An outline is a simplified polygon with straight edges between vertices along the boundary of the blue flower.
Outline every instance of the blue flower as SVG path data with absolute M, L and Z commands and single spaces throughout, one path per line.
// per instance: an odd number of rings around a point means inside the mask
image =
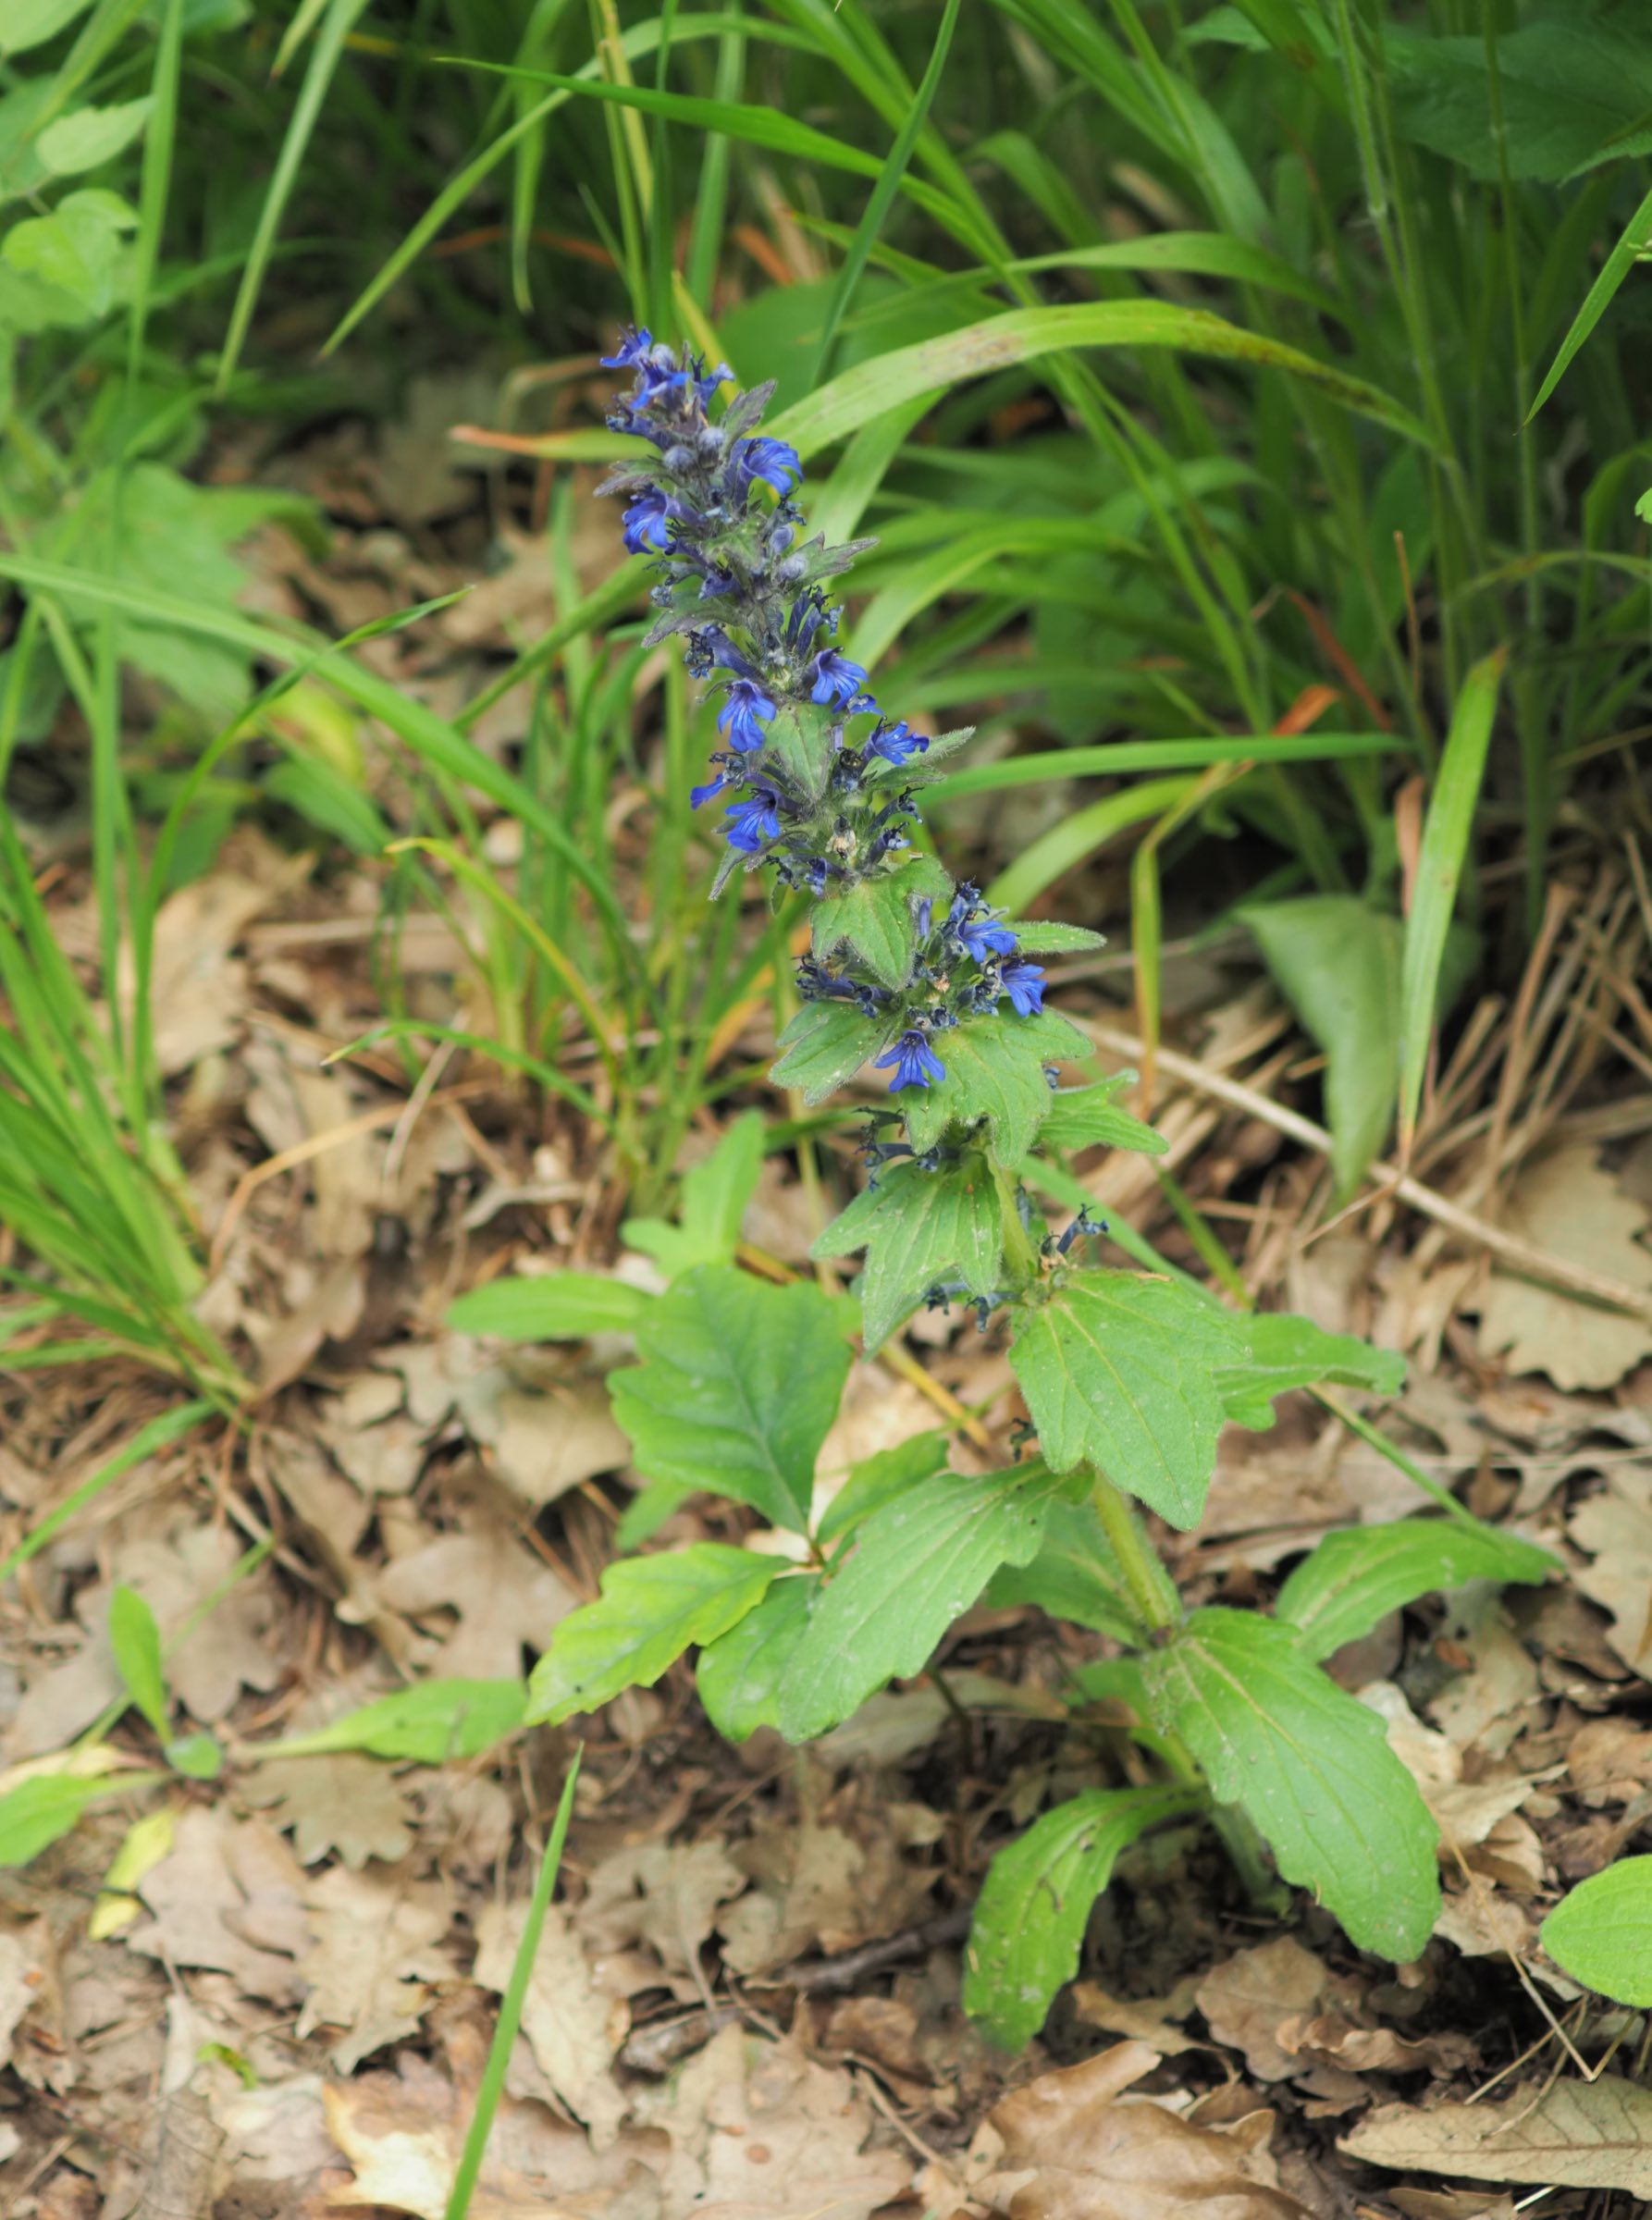
M 756 854 L 768 843 L 780 838 L 781 827 L 777 810 L 777 797 L 771 790 L 758 789 L 751 796 L 732 806 L 725 818 L 726 838 L 729 845 L 744 853 Z
M 743 753 L 761 749 L 767 737 L 762 727 L 776 715 L 776 704 L 751 678 L 737 678 L 730 686 L 718 716 L 719 728 L 731 746 Z
M 625 510 L 623 519 L 623 541 L 629 552 L 665 551 L 669 543 L 668 523 L 678 511 L 678 505 L 659 487 L 649 486 Z
M 603 368 L 640 368 L 649 364 L 654 343 L 651 332 L 646 327 L 623 329 L 619 346 L 614 356 L 598 358 Z
M 925 1035 L 918 1030 L 908 1030 L 875 1062 L 875 1068 L 894 1068 L 894 1075 L 890 1083 L 890 1091 L 894 1092 L 911 1086 L 926 1087 L 944 1079 L 945 1067 L 931 1049 Z
M 727 771 L 719 771 L 711 781 L 693 788 L 690 795 L 691 807 L 696 809 L 726 789 L 732 783 Z
M 965 952 L 979 964 L 984 964 L 992 955 L 1007 955 L 1015 952 L 1017 942 L 1014 933 L 987 912 L 972 912 L 967 909 L 960 915 L 961 902 L 955 901 L 954 911 L 949 922 Z
M 784 498 L 805 475 L 796 450 L 784 441 L 765 436 L 738 439 L 734 448 L 732 461 L 738 476 L 739 491 L 742 499 L 753 482 L 759 479 L 771 486 L 775 493 Z
M 815 703 L 823 705 L 833 702 L 848 703 L 854 699 L 867 675 L 865 669 L 831 648 L 821 650 L 815 658 L 813 665 L 815 675 L 810 697 Z
M 866 752 L 883 758 L 894 766 L 903 766 L 913 755 L 926 752 L 930 743 L 927 737 L 912 731 L 904 719 L 889 725 L 880 724 Z
M 1042 1012 L 1045 976 L 1042 967 L 1023 958 L 1005 967 L 1001 974 L 1001 983 L 1017 1015 L 1027 1017 Z

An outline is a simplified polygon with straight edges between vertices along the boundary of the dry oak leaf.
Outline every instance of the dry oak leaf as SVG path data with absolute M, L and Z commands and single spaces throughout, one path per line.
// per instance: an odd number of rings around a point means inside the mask
M 1652 1469 L 1624 1463 L 1609 1472 L 1603 1491 L 1580 1502 L 1568 1523 L 1568 1537 L 1595 1561 L 1572 1575 L 1584 1596 L 1609 1612 L 1613 1622 L 1606 1635 L 1611 1646 L 1642 1679 L 1652 1679 Z
M 971 2186 L 971 2196 L 1011 2220 L 1183 2220 L 1192 2211 L 1202 2220 L 1313 2220 L 1306 2208 L 1275 2184 L 1264 2143 L 1274 2115 L 1259 2111 L 1227 2132 L 1195 2125 L 1146 2098 L 1118 2101 L 1123 2091 L 1160 2061 L 1147 2045 L 1125 2041 L 1079 2066 L 1044 2074 L 999 2103 L 988 2123 L 1003 2145 L 994 2173 Z
M 698 1953 L 712 1932 L 718 1906 L 745 1891 L 747 1880 L 721 1844 L 703 1842 L 683 1848 L 657 1843 L 623 1847 L 597 1864 L 589 1875 L 586 1893 L 577 1909 L 576 1923 L 588 1950 L 606 1956 L 638 1942 L 648 1942 L 668 1970 L 685 1973 L 697 1964 Z
M 598 1992 L 584 1952 L 561 1906 L 549 1907 L 524 2005 L 522 2030 L 546 2090 L 587 2127 L 593 2147 L 600 2151 L 613 2142 L 629 2107 L 612 2075 L 612 2063 L 629 2029 L 629 2014 L 623 2001 L 607 1999 Z M 474 1978 L 479 1985 L 502 1993 L 509 1982 L 527 1916 L 525 1900 L 508 1905 L 490 1904 L 479 1914 Z M 518 2077 L 512 2085 L 519 2093 L 536 2093 L 532 2077 Z
M 1282 1937 L 1233 1956 L 1212 1970 L 1199 1984 L 1196 2001 L 1217 2041 L 1243 2051 L 1249 2071 L 1261 2081 L 1282 2080 L 1300 2069 L 1299 2059 L 1276 2040 L 1281 2027 L 1313 2011 L 1333 1986 L 1332 1978 L 1317 1957 L 1289 1937 Z
M 304 1895 L 317 1940 L 299 1968 L 310 1989 L 296 2030 L 301 2038 L 322 2026 L 344 2030 L 329 2053 L 336 2068 L 346 2075 L 374 2052 L 413 2033 L 436 1997 L 428 1984 L 452 1979 L 454 1965 L 438 1946 L 451 1920 L 451 1900 L 441 1882 L 418 1882 L 402 1871 L 360 1874 L 337 1866 L 309 1883 Z
M 447 1534 L 389 1565 L 372 1584 L 378 1601 L 405 1615 L 419 1616 L 451 1610 L 459 1619 L 426 1668 L 433 1677 L 510 1678 L 521 1673 L 524 1645 L 542 1649 L 551 1629 L 579 1600 L 548 1567 L 539 1562 L 508 1529 L 482 1519 L 466 1532 Z
M 246 1801 L 269 1811 L 274 1825 L 292 1832 L 294 1850 L 303 1867 L 314 1866 L 334 1850 L 348 1868 L 359 1871 L 370 1858 L 394 1864 L 412 1847 L 411 1809 L 406 1793 L 388 1765 L 359 1753 L 348 1752 L 303 1758 L 274 1758 L 262 1765 L 241 1791 Z
M 142 1881 L 137 1892 L 154 1916 L 149 1924 L 126 1937 L 130 1948 L 178 1966 L 228 1973 L 246 1993 L 282 2003 L 297 2002 L 304 1988 L 294 1961 L 308 1947 L 312 1930 L 302 1900 L 303 1876 L 281 1835 L 261 1819 L 237 1821 L 221 1807 L 194 1807 L 182 1814 L 169 1853 Z
M 1599 1164 L 1594 1148 L 1572 1146 L 1541 1157 L 1520 1173 L 1503 1203 L 1502 1219 L 1507 1230 L 1550 1253 L 1632 1288 L 1652 1289 L 1652 1254 L 1639 1238 L 1648 1227 L 1647 1214 Z M 1480 1345 L 1487 1355 L 1503 1354 L 1512 1373 L 1544 1372 L 1561 1389 L 1608 1388 L 1652 1352 L 1652 1328 L 1646 1321 L 1603 1309 L 1531 1281 L 1493 1271 L 1481 1308 Z
M 1498 2104 L 1450 2103 L 1429 2109 L 1397 2103 L 1375 2111 L 1339 2143 L 1343 2152 L 1371 2164 L 1397 2169 L 1425 2170 L 1478 2181 L 1539 2183 L 1554 2188 L 1620 2189 L 1639 2199 L 1652 2201 L 1652 2090 L 1617 2077 L 1604 2077 L 1591 2083 L 1577 2079 L 1558 2082 L 1535 2103 L 1529 2089 Z

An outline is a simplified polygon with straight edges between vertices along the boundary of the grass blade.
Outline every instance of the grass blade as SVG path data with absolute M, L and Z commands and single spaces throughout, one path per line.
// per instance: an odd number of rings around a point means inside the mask
M 1652 246 L 1652 191 L 1647 192 L 1610 252 L 1574 317 L 1523 420 L 1528 426 L 1554 391 L 1570 364 L 1587 339 L 1634 265 Z
M 0 1584 L 46 1547 L 68 1522 L 138 1462 L 179 1439 L 213 1412 L 213 1405 L 199 1399 L 163 1412 L 143 1426 L 59 1504 L 43 1515 L 28 1536 L 0 1561 Z
M 488 2135 L 504 2090 L 505 2080 L 572 1818 L 583 1746 L 576 1745 L 540 1868 L 478 2090 L 475 2109 L 445 2211 L 444 2220 L 465 2220 L 478 2181 Z
M 1401 966 L 1399 1126 L 1402 1158 L 1410 1154 L 1434 1028 L 1440 970 L 1483 778 L 1507 650 L 1500 648 L 1476 664 L 1467 675 L 1454 710 L 1423 834 L 1414 894 L 1407 919 Z

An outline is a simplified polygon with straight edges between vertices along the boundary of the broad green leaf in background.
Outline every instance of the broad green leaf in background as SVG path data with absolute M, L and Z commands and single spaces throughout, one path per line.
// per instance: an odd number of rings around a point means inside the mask
M 1274 1607 L 1277 1622 L 1294 1627 L 1301 1655 L 1317 1661 L 1369 1631 L 1390 1611 L 1432 1592 L 1449 1590 L 1474 1579 L 1538 1585 L 1560 1567 L 1557 1560 L 1536 1545 L 1486 1525 L 1465 1521 L 1416 1519 L 1338 1531 L 1325 1536 L 1287 1579 Z
M 21 53 L 52 38 L 91 5 L 91 0 L 7 0 L 0 16 L 0 56 L 8 56 Z
M 1077 1973 L 1086 1928 L 1096 1899 L 1107 1886 L 1119 1854 L 1157 1823 L 1200 1807 L 1200 1791 L 1168 1783 L 1146 1788 L 1086 1791 L 1045 1813 L 994 1858 L 976 1905 L 967 1954 L 963 1998 L 965 2008 L 1005 2050 L 1020 2051 L 1040 2031 L 1057 1991 Z
M 60 176 L 92 169 L 112 159 L 142 132 L 154 105 L 150 95 L 114 105 L 77 109 L 58 117 L 41 133 L 36 145 L 42 162 L 48 170 Z
M 822 1513 L 816 1530 L 816 1539 L 823 1548 L 844 1535 L 894 1497 L 906 1493 L 917 1482 L 928 1479 L 944 1468 L 947 1453 L 946 1436 L 937 1431 L 926 1431 L 857 1462 Z
M 656 1300 L 644 1291 L 610 1276 L 564 1270 L 530 1276 L 506 1276 L 470 1290 L 450 1305 L 446 1323 L 454 1331 L 516 1341 L 579 1340 L 602 1332 L 632 1330 Z
M 163 1743 L 168 1736 L 168 1706 L 159 1631 L 153 1610 L 144 1598 L 129 1586 L 117 1583 L 111 1595 L 108 1615 L 108 1638 L 114 1660 L 129 1697 Z
M 1503 130 L 1496 130 L 1486 41 L 1476 27 L 1472 35 L 1438 36 L 1387 21 L 1383 31 L 1385 56 L 1394 78 L 1396 115 L 1401 132 L 1485 180 L 1496 180 L 1506 162 L 1510 178 L 1563 181 L 1604 161 L 1643 154 L 1652 149 L 1652 56 L 1629 10 L 1619 26 L 1596 18 L 1582 0 L 1560 0 L 1557 7 L 1496 36 L 1496 60 Z
M 888 1024 L 863 1017 L 854 1006 L 836 1001 L 808 1003 L 788 1023 L 776 1043 L 782 1052 L 770 1075 L 775 1084 L 800 1092 L 807 1105 L 814 1106 L 848 1081 L 888 1038 Z
M 999 1564 L 1026 1562 L 1039 1548 L 1048 1507 L 1060 1484 L 1041 1467 L 968 1478 L 949 1473 L 918 1484 L 872 1515 L 859 1528 L 854 1552 L 820 1592 L 782 1685 L 778 1716 L 781 1732 L 792 1742 L 807 1741 L 846 1720 L 867 1697 L 894 1678 L 918 1674 L 955 1618 L 971 1605 Z
M 0 1868 L 24 1867 L 73 1829 L 94 1797 L 110 1792 L 107 1781 L 59 1773 L 28 1779 L 0 1796 Z
M 1088 929 L 1054 922 L 1011 920 L 1011 927 L 1022 953 L 1029 955 L 1082 953 L 1101 948 L 1106 944 L 1106 936 Z
M 1245 1325 L 1199 1293 L 1170 1280 L 1119 1270 L 1077 1274 L 1042 1306 L 1017 1314 L 1010 1357 L 1039 1434 L 1041 1452 L 1054 1469 L 1066 1472 L 1083 1460 L 1094 1462 L 1117 1485 L 1180 1528 L 1191 1528 L 1201 1515 L 1214 1469 L 1215 1442 L 1226 1415 L 1215 1370 L 1242 1359 L 1249 1346 Z
M 1642 2008 L 1652 2004 L 1652 1855 L 1620 1859 L 1582 1881 L 1550 1913 L 1540 1929 L 1541 1944 L 1557 1965 L 1589 1988 L 1621 2004 Z
M 1402 1150 L 1409 1154 L 1417 1117 L 1436 1018 L 1443 960 L 1485 770 L 1507 649 L 1498 648 L 1474 665 L 1464 680 L 1453 714 L 1427 811 L 1412 903 L 1405 927 L 1401 967 L 1399 1122 Z
M 968 1020 L 935 1038 L 934 1048 L 945 1067 L 945 1079 L 931 1087 L 903 1090 L 900 1101 L 912 1146 L 921 1153 L 936 1144 L 944 1128 L 954 1120 L 987 1117 L 998 1158 L 1017 1163 L 1029 1149 L 1050 1105 L 1051 1091 L 1044 1067 L 1085 1057 L 1092 1052 L 1089 1041 L 1066 1020 L 1050 1013 L 1026 1018 L 1002 1013 Z
M 812 923 L 814 955 L 824 961 L 844 944 L 853 949 L 883 984 L 898 990 L 910 979 L 917 944 L 913 904 L 923 896 L 938 901 L 951 893 L 952 881 L 933 858 L 919 856 L 901 870 L 881 877 L 866 879 L 841 894 L 828 895 L 814 906 Z
M 684 1550 L 615 1561 L 602 1574 L 598 1600 L 580 1607 L 558 1623 L 530 1678 L 526 1724 L 553 1724 L 599 1707 L 628 1687 L 650 1687 L 691 1646 L 709 1646 L 754 1609 L 784 1566 L 783 1560 L 714 1543 L 695 1543 Z
M 1249 906 L 1239 914 L 1254 934 L 1275 980 L 1327 1060 L 1324 1089 L 1337 1205 L 1350 1200 L 1388 1138 L 1394 1116 L 1399 1064 L 1400 932 L 1399 922 L 1352 895 L 1317 894 L 1286 902 Z
M 1136 1080 L 1136 1073 L 1124 1071 L 1092 1086 L 1054 1091 L 1040 1136 L 1049 1145 L 1072 1152 L 1100 1144 L 1151 1154 L 1165 1153 L 1168 1145 L 1158 1132 L 1116 1105 L 1113 1096 Z
M 713 1726 L 730 1741 L 743 1743 L 760 1726 L 777 1727 L 780 1686 L 808 1624 L 810 1607 L 819 1583 L 813 1573 L 778 1578 L 758 1603 L 723 1634 L 700 1651 L 696 1669 L 697 1685 L 704 1708 Z
M 1116 1562 L 1092 1504 L 1057 1500 L 1049 1507 L 1043 1540 L 1036 1556 L 1022 1566 L 1002 1566 L 990 1582 L 982 1601 L 994 1610 L 1033 1604 L 1052 1616 L 1106 1634 L 1128 1645 L 1139 1645 L 1143 1635 L 1127 1603 Z
M 972 1295 L 991 1296 L 1000 1285 L 1003 1256 L 1002 1203 L 986 1159 L 973 1151 L 955 1166 L 931 1172 L 904 1160 L 879 1168 L 876 1184 L 862 1190 L 815 1242 L 809 1253 L 816 1258 L 838 1258 L 866 1248 L 866 1261 L 859 1285 L 866 1350 L 872 1353 L 936 1285 L 960 1279 Z
M 113 304 L 123 236 L 136 228 L 137 215 L 113 192 L 92 187 L 68 195 L 46 216 L 19 220 L 6 235 L 2 251 L 11 267 L 70 296 L 92 314 L 102 314 Z
M 1274 1423 L 1273 1399 L 1293 1389 L 1327 1382 L 1354 1387 L 1387 1398 L 1399 1393 L 1405 1380 L 1405 1360 L 1398 1352 L 1377 1349 L 1351 1336 L 1333 1335 L 1295 1314 L 1252 1313 L 1245 1320 L 1246 1350 L 1240 1360 L 1219 1367 L 1216 1382 L 1227 1417 L 1257 1432 L 1269 1429 Z
M 626 1246 L 652 1256 L 671 1280 L 703 1264 L 732 1264 L 739 1240 L 742 1220 L 758 1185 L 763 1160 L 764 1122 L 758 1111 L 747 1111 L 730 1124 L 709 1156 L 687 1171 L 682 1182 L 677 1226 L 654 1218 L 626 1220 L 620 1230 Z
M 1220 1801 L 1240 1805 L 1270 1845 L 1283 1879 L 1315 1892 L 1356 1945 L 1407 1964 L 1422 1954 L 1439 1909 L 1436 1826 L 1409 1771 L 1388 1746 L 1380 1716 L 1340 1689 L 1300 1651 L 1295 1631 L 1251 1613 L 1211 1608 L 1197 1611 L 1164 1649 L 1148 1653 L 1141 1667 L 1156 1724 L 1183 1738 Z
M 412 1759 L 430 1766 L 473 1758 L 514 1733 L 523 1722 L 527 1688 L 522 1681 L 434 1678 L 372 1700 L 320 1729 L 258 1746 L 248 1754 L 257 1761 L 358 1750 L 386 1759 Z
M 639 1365 L 611 1375 L 614 1416 L 632 1440 L 637 1465 L 648 1480 L 714 1493 L 753 1505 L 774 1524 L 807 1533 L 816 1458 L 837 1412 L 851 1357 L 830 1301 L 812 1281 L 775 1289 L 729 1266 L 699 1266 L 656 1301 L 635 1328 Z

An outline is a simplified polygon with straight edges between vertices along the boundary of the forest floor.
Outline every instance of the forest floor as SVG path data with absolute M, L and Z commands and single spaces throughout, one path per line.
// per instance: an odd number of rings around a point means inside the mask
M 1057 1691 L 1101 1639 L 1023 1610 L 969 1614 L 926 1679 L 894 1689 L 807 1750 L 717 1739 L 680 1671 L 573 1728 L 532 1733 L 467 1764 L 256 1755 L 417 1677 L 513 1677 L 559 1616 L 593 1594 L 632 1483 L 602 1381 L 618 1348 L 503 1349 L 445 1327 L 453 1296 L 519 1262 L 647 1272 L 617 1251 L 623 1205 L 594 1135 L 475 1059 L 440 1057 L 416 1089 L 389 1044 L 327 1062 L 383 1015 L 374 959 L 380 871 L 240 825 L 162 915 L 154 999 L 177 1142 L 213 1265 L 205 1314 L 257 1379 L 250 1427 L 208 1424 L 128 1471 L 0 1591 L 0 1755 L 11 1771 L 66 1749 L 120 1693 L 105 1624 L 117 1583 L 153 1606 L 180 1713 L 228 1750 L 220 1777 L 98 1801 L 62 1842 L 0 1875 L 0 2211 L 46 2220 L 251 2220 L 369 2208 L 440 2219 L 544 1840 L 576 1738 L 585 1753 L 569 1847 L 474 2213 L 489 2220 L 834 2220 L 1003 2214 L 1017 2219 L 1625 2217 L 1652 2206 L 1650 2023 L 1583 1996 L 1537 1949 L 1543 1910 L 1652 1825 L 1652 1328 L 1576 1292 L 1589 1276 L 1652 1289 L 1652 1017 L 1634 982 L 1647 976 L 1652 915 L 1636 846 L 1564 829 L 1549 922 L 1518 994 L 1473 1012 L 1436 1086 L 1410 1180 L 1335 1215 L 1314 1132 L 1316 1062 L 1246 955 L 1176 919 L 1153 1100 L 1169 1170 L 1255 1294 L 1409 1352 L 1410 1379 L 1381 1427 L 1424 1473 L 1562 1556 L 1570 1579 L 1397 1614 L 1331 1669 L 1381 1707 L 1445 1833 L 1445 1913 L 1424 1958 L 1399 1970 L 1362 1958 L 1312 1904 L 1259 1916 L 1198 1831 L 1157 1835 L 1126 1857 L 1042 2039 L 1017 2059 L 992 2051 L 958 2005 L 967 1915 L 994 1847 L 1118 1742 L 1105 1716 L 1072 1718 Z M 292 462 L 334 523 L 325 561 L 274 526 L 255 545 L 256 602 L 341 632 L 475 580 L 477 520 L 425 455 L 330 434 Z M 1402 1469 L 1304 1397 L 1266 1436 L 1230 1431 L 1197 1534 L 1161 1536 L 1186 1597 L 1250 1601 L 1325 1528 L 1424 1508 Z M 0 1549 L 7 1549 L 177 1395 L 151 1374 L 107 1361 L 0 1378 Z M 1002 1446 L 1018 1413 L 1000 1341 L 945 1316 L 918 1322 L 904 1363 L 860 1363 L 821 1469 L 832 1472 L 968 1406 L 976 1435 Z M 444 708 L 550 612 L 542 558 L 524 536 L 515 559 L 448 610 L 361 651 L 401 685 Z M 805 1270 L 820 1200 L 774 1156 L 742 1230 L 753 1259 Z M 1128 949 L 1070 969 L 1062 998 L 1116 1067 L 1136 1062 Z M 1118 1157 L 1084 1171 L 1103 1207 L 1202 1269 L 1153 1163 Z M 395 953 L 414 1011 L 453 1024 L 462 962 L 448 918 L 406 916 Z M 44 863 L 61 945 L 90 963 L 98 943 L 82 845 L 71 822 Z M 1065 891 L 1072 915 L 1118 933 L 1125 867 L 1105 857 Z M 524 705 L 507 697 L 475 735 L 495 751 L 520 738 Z M 1553 1260 L 1551 1285 L 1498 1268 L 1512 1236 Z M 732 1537 L 737 1513 L 699 1504 L 670 1531 Z M 763 1054 L 762 1016 L 727 1044 L 731 1065 Z M 961 837 L 1016 838 L 996 800 Z M 114 1739 L 145 1770 L 154 1748 L 135 1724 Z M 1071 800 L 1041 787 L 1042 822 Z

